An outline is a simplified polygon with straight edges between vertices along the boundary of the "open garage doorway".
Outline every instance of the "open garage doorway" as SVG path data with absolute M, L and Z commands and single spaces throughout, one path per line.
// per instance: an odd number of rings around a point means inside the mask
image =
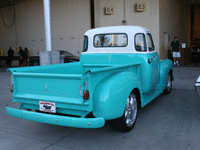
M 196 4 L 191 4 L 190 6 L 191 22 L 190 41 L 191 55 L 191 62 L 196 64 L 196 67 L 200 62 L 200 3 Z

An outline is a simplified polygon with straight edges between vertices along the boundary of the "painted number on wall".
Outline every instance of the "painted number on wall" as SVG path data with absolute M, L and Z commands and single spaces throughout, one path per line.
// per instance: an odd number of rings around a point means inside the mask
M 114 13 L 114 8 L 112 7 L 105 7 L 104 9 L 104 13 L 105 15 L 109 15 Z
M 134 5 L 134 9 L 136 12 L 140 12 L 145 11 L 146 7 L 145 3 L 137 3 Z
M 141 10 L 145 9 L 145 4 L 140 4 L 142 3 L 138 4 L 139 10 Z

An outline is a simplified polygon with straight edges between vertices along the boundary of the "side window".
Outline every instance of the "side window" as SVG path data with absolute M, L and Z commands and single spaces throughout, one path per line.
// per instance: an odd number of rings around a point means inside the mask
M 135 37 L 135 47 L 136 51 L 142 52 L 146 52 L 147 50 L 146 46 L 146 42 L 145 35 L 142 33 L 138 33 L 140 34 L 136 34 Z
M 148 33 L 147 36 L 148 47 L 149 51 L 154 51 L 155 49 L 155 48 L 153 40 L 152 35 Z
M 84 36 L 84 38 L 83 51 L 81 52 L 86 52 L 88 48 L 88 37 L 86 36 Z

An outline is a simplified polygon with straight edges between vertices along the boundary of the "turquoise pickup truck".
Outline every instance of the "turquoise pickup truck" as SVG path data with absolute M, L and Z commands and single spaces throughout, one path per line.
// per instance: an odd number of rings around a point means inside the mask
M 121 131 L 128 132 L 134 127 L 137 117 L 139 107 L 143 107 L 157 97 L 162 93 L 169 94 L 172 88 L 173 72 L 172 60 L 160 60 L 154 44 L 152 36 L 149 30 L 145 28 L 136 26 L 116 26 L 112 27 L 105 27 L 93 29 L 86 32 L 84 36 L 84 46 L 79 62 L 41 66 L 8 69 L 12 74 L 12 86 L 11 90 L 13 98 L 13 102 L 18 102 L 22 104 L 17 109 L 6 106 L 6 110 L 8 114 L 15 117 L 45 123 L 63 126 L 83 128 L 99 128 L 104 126 L 106 120 L 110 120 L 113 127 Z

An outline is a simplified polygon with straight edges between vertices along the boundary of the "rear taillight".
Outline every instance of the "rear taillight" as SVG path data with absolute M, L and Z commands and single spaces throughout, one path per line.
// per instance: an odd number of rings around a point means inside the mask
M 12 75 L 11 77 L 11 86 L 10 90 L 13 94 L 13 84 Z
M 87 90 L 83 91 L 83 98 L 84 100 L 88 100 L 89 98 L 89 92 L 90 91 Z
M 80 92 L 81 98 L 82 96 L 84 100 L 88 100 L 89 98 L 89 90 L 87 90 L 88 78 L 87 76 L 86 80 L 85 89 L 83 92 L 83 96 L 82 93 L 82 81 L 81 83 L 80 88 Z
M 13 93 L 13 86 L 12 84 L 10 91 Z

